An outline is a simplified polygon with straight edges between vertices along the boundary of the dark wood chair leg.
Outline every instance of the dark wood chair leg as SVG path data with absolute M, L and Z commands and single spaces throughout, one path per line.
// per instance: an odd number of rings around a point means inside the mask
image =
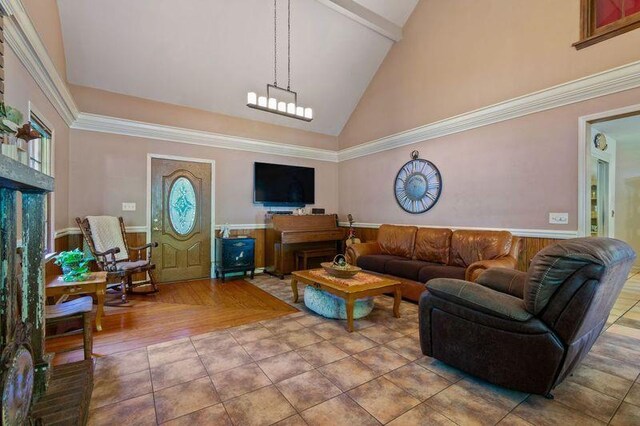
M 123 277 L 121 283 L 121 300 L 123 304 L 126 303 L 127 303 L 127 285 L 129 278 L 130 277 Z
M 83 320 L 83 336 L 84 356 L 85 360 L 89 360 L 92 356 L 93 344 L 93 329 L 92 320 L 93 316 L 91 312 L 86 312 L 82 314 Z
M 152 270 L 148 270 L 147 272 L 149 277 L 149 281 L 155 293 L 159 291 Z

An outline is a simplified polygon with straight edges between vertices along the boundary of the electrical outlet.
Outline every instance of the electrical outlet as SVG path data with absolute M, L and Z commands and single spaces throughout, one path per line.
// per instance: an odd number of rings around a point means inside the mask
M 136 203 L 130 202 L 123 202 L 122 205 L 122 211 L 136 211 Z
M 568 224 L 569 218 L 568 213 L 549 213 L 549 223 L 552 224 Z

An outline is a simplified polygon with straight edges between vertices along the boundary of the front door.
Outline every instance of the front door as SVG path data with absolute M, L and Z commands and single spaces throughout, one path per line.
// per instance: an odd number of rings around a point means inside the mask
M 211 191 L 212 179 L 210 163 L 205 163 L 152 158 L 151 163 L 151 241 L 156 242 L 160 245 L 153 253 L 153 260 L 156 266 L 156 275 L 159 282 L 165 282 L 198 279 L 211 277 Z

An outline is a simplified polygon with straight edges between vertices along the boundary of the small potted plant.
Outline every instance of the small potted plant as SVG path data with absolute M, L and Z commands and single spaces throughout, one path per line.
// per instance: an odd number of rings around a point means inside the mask
M 63 281 L 68 282 L 80 281 L 86 279 L 89 274 L 89 260 L 85 258 L 84 253 L 78 249 L 75 249 L 71 251 L 63 251 L 55 257 L 55 264 L 61 266 L 63 273 Z

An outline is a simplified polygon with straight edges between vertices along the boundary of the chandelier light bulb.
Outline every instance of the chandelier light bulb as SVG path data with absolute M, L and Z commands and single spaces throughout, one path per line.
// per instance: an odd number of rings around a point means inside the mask
M 287 107 L 285 102 L 282 101 L 278 102 L 277 110 L 281 112 L 285 112 L 287 111 Z
M 267 107 L 267 98 L 264 96 L 260 96 L 258 99 L 258 106 L 263 107 Z
M 268 101 L 268 108 L 271 109 L 276 110 L 277 108 L 277 100 L 274 98 L 269 98 Z
M 254 92 L 248 92 L 247 97 L 247 104 L 254 105 L 256 105 L 257 101 L 257 94 Z
M 304 117 L 308 119 L 312 119 L 313 117 L 313 113 L 312 108 L 305 108 L 304 113 Z
M 296 106 L 295 103 L 288 103 L 287 106 L 287 113 L 290 114 L 294 115 L 296 110 Z
M 300 117 L 304 117 L 304 108 L 300 106 L 297 106 L 296 109 L 295 114 Z

